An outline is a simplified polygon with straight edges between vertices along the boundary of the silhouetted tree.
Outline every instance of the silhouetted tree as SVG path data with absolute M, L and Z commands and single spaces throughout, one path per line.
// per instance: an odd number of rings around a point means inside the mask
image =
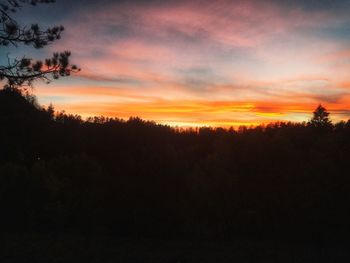
M 27 57 L 11 59 L 8 57 L 2 60 L 7 61 L 7 65 L 0 65 L 0 80 L 6 80 L 5 87 L 14 88 L 18 88 L 27 85 L 31 86 L 33 81 L 40 79 L 50 82 L 51 78 L 56 79 L 62 76 L 69 76 L 71 72 L 75 72 L 79 70 L 76 65 L 70 65 L 69 58 L 71 54 L 68 50 L 60 53 L 54 53 L 52 57 L 48 58 L 43 61 L 39 60 L 35 61 Z M 16 47 L 20 44 L 30 45 L 37 49 L 42 48 L 56 40 L 60 39 L 62 31 L 64 30 L 64 26 L 56 26 L 44 30 L 37 24 L 21 26 L 11 15 L 21 9 L 21 4 L 30 4 L 34 6 L 40 3 L 51 3 L 55 0 L 5 0 L 0 3 L 0 46 L 7 46 L 11 45 Z
M 330 113 L 320 104 L 315 110 L 313 113 L 313 116 L 309 123 L 311 125 L 315 127 L 330 127 L 332 124 L 331 120 L 329 119 L 329 115 Z
M 207 128 L 184 130 L 175 129 L 136 118 L 126 120 L 98 117 L 84 120 L 79 116 L 54 111 L 52 105 L 45 109 L 18 89 L 2 89 L 0 93 L 0 202 L 1 211 L 0 229 L 49 229 L 53 231 L 93 230 L 136 235 L 188 235 L 195 234 L 227 237 L 259 233 L 268 236 L 274 233 L 285 235 L 294 234 L 304 237 L 309 233 L 323 233 L 330 235 L 349 232 L 350 209 L 347 205 L 350 201 L 350 180 L 348 167 L 350 152 L 350 121 L 335 124 L 332 129 L 323 130 L 305 123 L 278 123 L 234 130 Z M 328 112 L 322 107 L 315 111 L 313 123 L 330 123 Z

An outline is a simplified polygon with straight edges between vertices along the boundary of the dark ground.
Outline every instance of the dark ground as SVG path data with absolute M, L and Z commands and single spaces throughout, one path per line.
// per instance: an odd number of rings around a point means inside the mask
M 44 234 L 1 234 L 1 246 L 0 263 L 24 262 L 94 262 L 98 263 L 111 262 L 161 262 L 168 263 L 205 262 L 277 262 L 286 263 L 293 262 L 318 263 L 323 262 L 332 263 L 349 262 L 350 254 L 346 242 L 322 242 L 294 240 L 295 241 L 251 240 L 222 241 L 218 242 L 207 240 L 165 240 L 141 238 L 119 238 L 111 236 L 101 235 L 88 236 L 81 234 L 64 234 L 52 236 Z
M 335 263 L 350 262 L 348 239 L 350 235 L 350 179 L 349 175 L 350 149 L 350 121 L 332 124 L 326 119 L 318 123 L 279 123 L 247 129 L 229 130 L 205 128 L 183 131 L 134 118 L 127 121 L 97 117 L 84 122 L 80 117 L 57 112 L 37 106 L 33 97 L 26 98 L 20 92 L 12 90 L 0 90 L 0 263 L 99 262 L 172 262 L 176 263 L 195 262 L 276 262 Z

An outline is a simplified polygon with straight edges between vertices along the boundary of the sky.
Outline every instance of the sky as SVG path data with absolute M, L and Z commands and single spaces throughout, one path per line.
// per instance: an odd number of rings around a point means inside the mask
M 204 1 L 142 1 L 82 0 L 78 1 L 58 0 L 54 4 L 40 5 L 36 7 L 25 6 L 15 15 L 23 23 L 38 23 L 44 26 L 62 24 L 66 28 L 60 40 L 44 49 L 34 50 L 28 47 L 11 48 L 0 51 L 9 53 L 13 57 L 24 55 L 36 58 L 48 57 L 52 52 L 68 50 L 72 51 L 72 62 L 80 66 L 82 71 L 69 78 L 63 78 L 48 85 L 37 81 L 33 92 L 43 106 L 53 104 L 56 109 L 85 117 L 102 115 L 127 119 L 131 116 L 136 116 L 159 123 L 177 126 L 227 126 L 255 125 L 279 121 L 307 121 L 318 104 L 322 104 L 329 110 L 334 121 L 350 119 L 350 1 L 325 0 L 291 1 L 286 0 Z

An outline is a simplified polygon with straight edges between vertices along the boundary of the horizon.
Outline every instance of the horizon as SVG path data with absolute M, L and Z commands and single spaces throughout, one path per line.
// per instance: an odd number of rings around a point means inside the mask
M 52 103 L 56 110 L 80 115 L 84 118 L 91 116 L 103 116 L 124 119 L 135 116 L 161 124 L 182 127 L 223 127 L 254 126 L 277 122 L 299 122 L 308 121 L 317 105 L 321 104 L 327 108 L 334 122 L 350 119 L 350 78 L 348 74 L 350 63 L 350 18 L 347 11 L 350 6 L 350 1 L 234 1 L 190 1 L 137 1 L 133 2 L 104 0 L 99 2 L 85 0 L 73 3 L 62 0 L 49 5 L 25 6 L 15 15 L 23 24 L 38 23 L 47 26 L 62 24 L 65 28 L 62 39 L 43 49 L 33 50 L 29 47 L 9 47 L 5 50 L 13 58 L 26 54 L 36 59 L 45 58 L 55 51 L 71 50 L 73 62 L 81 67 L 82 71 L 67 78 L 53 81 L 50 85 L 36 81 L 34 93 L 40 104 L 47 106 Z
M 150 123 L 157 126 L 163 126 L 168 127 L 178 132 L 194 131 L 198 133 L 200 129 L 212 129 L 210 130 L 222 129 L 226 131 L 232 131 L 230 130 L 237 131 L 248 129 L 254 129 L 260 127 L 263 129 L 270 127 L 278 128 L 284 125 L 300 125 L 309 126 L 312 120 L 315 116 L 315 112 L 321 107 L 325 110 L 329 119 L 331 125 L 335 128 L 337 124 L 345 123 L 343 124 L 350 124 L 350 119 L 336 122 L 333 121 L 329 111 L 320 104 L 314 110 L 312 113 L 313 117 L 305 121 L 294 122 L 290 121 L 280 121 L 252 124 L 249 125 L 245 124 L 215 126 L 213 125 L 195 125 L 197 124 L 189 125 L 174 125 L 167 123 L 162 123 L 151 120 L 144 119 L 138 116 L 130 116 L 127 118 L 111 117 L 100 115 L 90 116 L 84 117 L 78 114 L 70 113 L 63 110 L 56 110 L 54 105 L 50 104 L 49 106 L 42 105 L 39 103 L 35 94 L 28 92 L 28 90 L 14 89 L 10 88 L 10 91 L 18 92 L 28 103 L 37 109 L 41 111 L 48 112 L 52 110 L 52 120 L 56 120 L 62 115 L 67 117 L 71 116 L 74 118 L 83 122 L 92 123 L 97 121 L 99 124 L 102 119 L 102 123 L 111 121 L 115 121 L 125 123 L 131 121 L 139 121 L 145 123 Z

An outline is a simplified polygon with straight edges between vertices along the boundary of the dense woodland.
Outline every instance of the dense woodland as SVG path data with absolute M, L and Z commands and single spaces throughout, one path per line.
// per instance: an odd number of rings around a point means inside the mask
M 181 130 L 131 117 L 128 121 L 100 117 L 83 120 L 78 116 L 55 112 L 52 107 L 43 108 L 36 103 L 35 97 L 23 93 L 15 89 L 2 89 L 0 93 L 0 183 L 1 231 L 28 231 L 111 233 L 118 235 L 175 237 L 182 236 L 232 238 L 239 235 L 282 235 L 335 237 L 349 232 L 350 184 L 349 172 L 350 140 L 350 121 L 331 124 L 326 117 L 306 123 L 276 123 L 265 126 L 235 129 L 205 128 Z

